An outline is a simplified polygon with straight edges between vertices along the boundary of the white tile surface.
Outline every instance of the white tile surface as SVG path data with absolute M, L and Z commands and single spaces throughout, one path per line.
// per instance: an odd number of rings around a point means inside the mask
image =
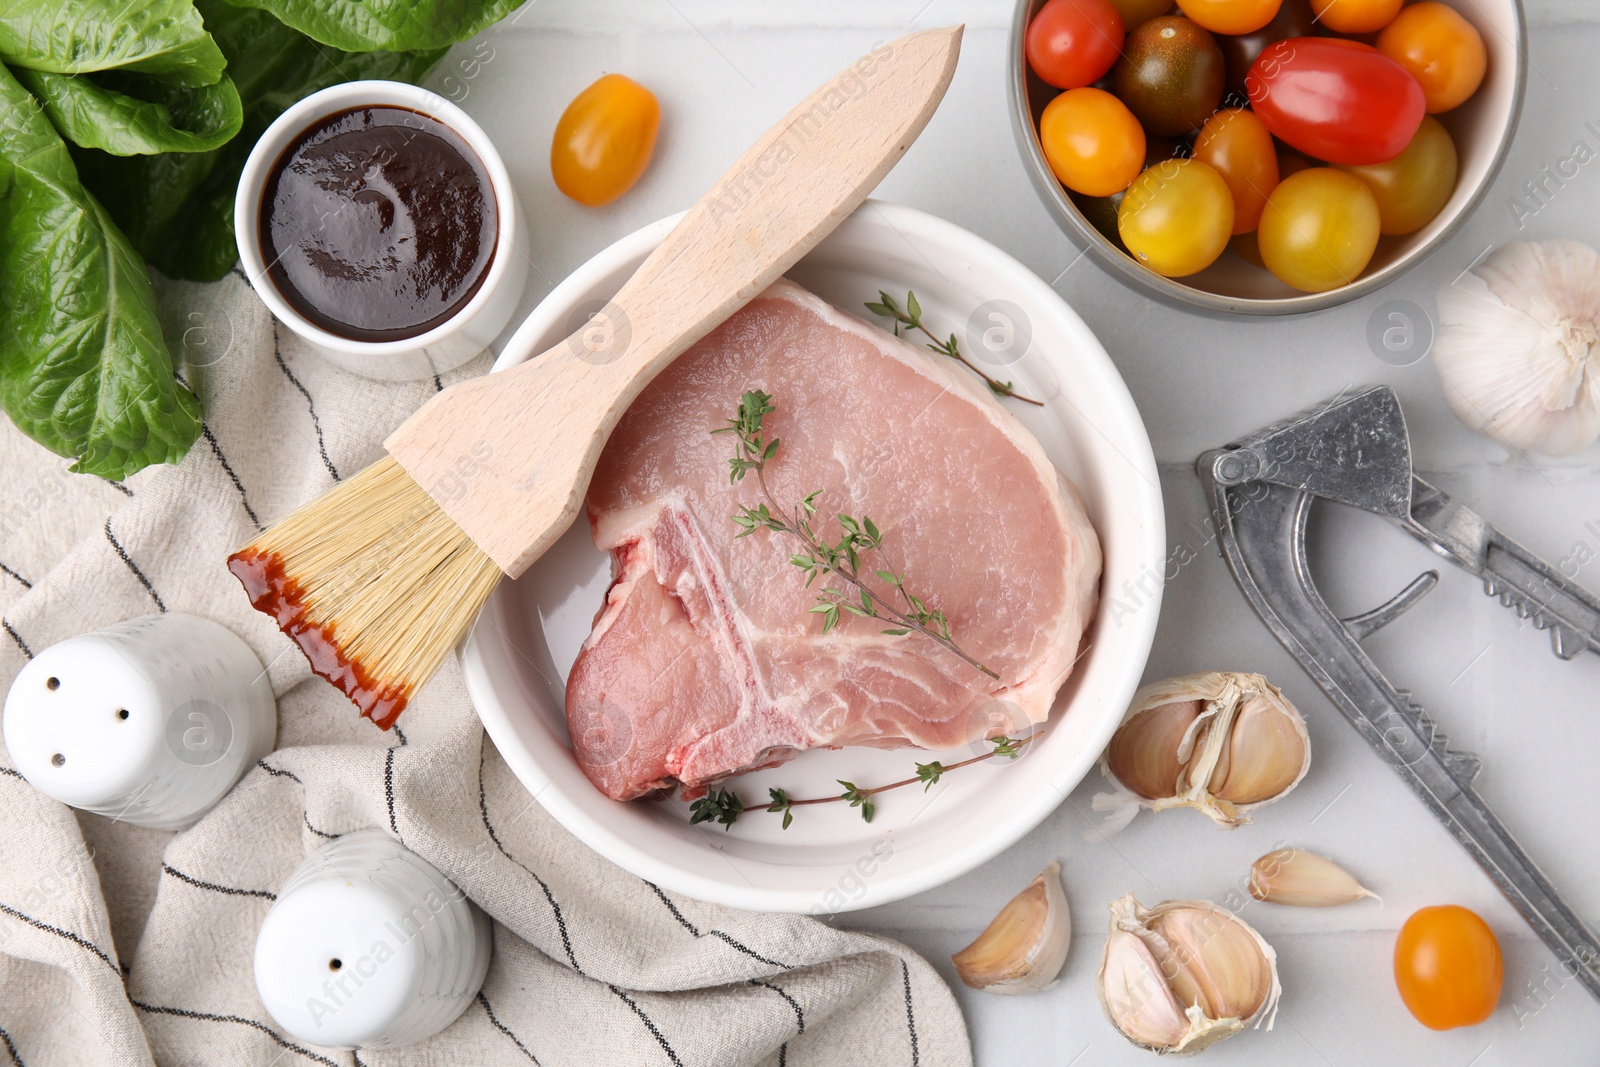
M 766 127 L 819 82 L 876 43 L 918 26 L 968 22 L 962 65 L 941 111 L 878 194 L 942 215 L 996 242 L 1055 284 L 1111 350 L 1145 416 L 1163 470 L 1171 540 L 1202 548 L 1203 499 L 1190 467 L 1198 452 L 1359 382 L 1389 382 L 1401 393 L 1424 474 L 1551 559 L 1583 542 L 1600 552 L 1600 449 L 1534 467 L 1461 427 L 1447 411 L 1430 363 L 1391 368 L 1368 353 L 1363 331 L 1378 302 L 1404 297 L 1432 311 L 1434 292 L 1490 246 L 1519 237 L 1571 236 L 1600 245 L 1600 164 L 1587 167 L 1520 231 L 1507 203 L 1515 187 L 1584 139 L 1594 148 L 1600 123 L 1600 6 L 1593 0 L 1529 0 L 1534 70 L 1513 155 L 1478 215 L 1431 260 L 1377 297 L 1310 317 L 1258 323 L 1204 319 L 1139 300 L 1076 252 L 1050 221 L 1027 182 L 1007 124 L 1004 78 L 1009 2 L 946 0 L 536 0 L 511 24 L 457 50 L 433 82 L 476 115 L 503 151 L 531 217 L 536 271 L 527 307 L 590 254 L 639 225 L 686 206 Z M 1073 951 L 1059 987 L 1028 998 L 999 998 L 958 989 L 981 1065 L 1091 1065 L 1148 1062 L 1104 1021 L 1093 989 L 1108 900 L 1130 890 L 1144 899 L 1237 894 L 1251 859 L 1284 841 L 1336 855 L 1385 898 L 1323 913 L 1246 904 L 1243 912 L 1279 949 L 1285 994 L 1276 1030 L 1243 1035 L 1207 1053 L 1208 1064 L 1436 1064 L 1453 1067 L 1594 1062 L 1600 1043 L 1600 1005 L 1575 983 L 1554 977 L 1555 961 L 1447 834 L 1315 690 L 1250 611 L 1209 547 L 1169 585 L 1149 678 L 1207 668 L 1258 670 L 1277 680 L 1307 713 L 1315 752 L 1312 771 L 1297 793 L 1232 834 L 1187 811 L 1143 816 L 1112 842 L 1084 840 L 1094 781 L 1086 782 L 1044 825 L 985 869 L 909 901 L 839 918 L 841 923 L 898 937 L 925 953 L 955 982 L 948 960 L 1051 856 L 1061 859 L 1076 922 Z M 1368 647 L 1398 685 L 1412 689 L 1460 746 L 1484 756 L 1483 793 L 1589 923 L 1600 928 L 1600 782 L 1600 657 L 1563 663 L 1463 574 L 1445 566 L 1440 588 Z M 1507 956 L 1506 997 L 1488 1024 L 1437 1035 L 1406 1015 L 1392 986 L 1389 958 L 1397 926 L 1417 907 L 1450 900 L 1478 909 L 1499 933 Z M 640 186 L 612 208 L 583 211 L 555 192 L 546 163 L 551 128 L 567 100 L 601 73 L 621 70 L 653 87 L 666 110 L 658 156 Z M 1374 606 L 1434 561 L 1423 548 L 1369 516 L 1333 514 L 1316 526 L 1315 561 L 1336 610 Z M 1581 575 L 1591 589 L 1600 588 L 1600 560 Z

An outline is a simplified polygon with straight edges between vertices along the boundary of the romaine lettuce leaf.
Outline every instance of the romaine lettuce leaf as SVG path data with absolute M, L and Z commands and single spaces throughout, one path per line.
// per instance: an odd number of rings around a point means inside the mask
M 0 404 L 20 430 L 57 454 L 78 458 L 76 470 L 118 480 L 150 464 L 179 460 L 200 432 L 198 403 L 175 379 L 172 360 L 159 328 L 153 289 L 143 262 L 98 202 L 81 187 L 67 148 L 28 92 L 0 67 L 0 288 L 7 296 L 0 304 Z

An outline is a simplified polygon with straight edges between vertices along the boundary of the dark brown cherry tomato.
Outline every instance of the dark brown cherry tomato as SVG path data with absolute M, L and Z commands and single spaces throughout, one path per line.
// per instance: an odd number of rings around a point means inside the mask
M 1317 27 L 1310 5 L 1310 0 L 1284 0 L 1275 17 L 1266 25 L 1250 33 L 1220 37 L 1217 42 L 1223 53 L 1227 68 L 1226 89 L 1247 96 L 1246 78 L 1253 62 L 1267 46 L 1290 38 L 1314 36 Z
M 1173 9 L 1174 0 L 1112 0 L 1122 18 L 1125 29 L 1130 32 L 1137 26 L 1150 19 L 1167 14 Z
M 1247 79 L 1251 107 L 1276 137 L 1313 158 L 1336 164 L 1363 165 L 1385 162 L 1400 154 L 1413 139 L 1425 112 L 1425 94 L 1415 78 L 1397 63 L 1373 47 L 1351 40 L 1301 37 L 1282 41 L 1265 48 L 1253 65 Z
M 1050 85 L 1066 90 L 1089 86 L 1107 73 L 1116 61 L 1124 39 L 1122 18 L 1110 0 L 1048 0 L 1029 24 L 1025 40 L 1025 52 L 1033 72 Z
M 1213 35 L 1186 17 L 1164 16 L 1145 22 L 1129 34 L 1123 48 L 1123 55 L 1111 72 L 1115 92 L 1143 124 L 1148 133 L 1164 136 L 1179 136 L 1198 129 L 1220 104 L 1225 80 L 1225 62 Z

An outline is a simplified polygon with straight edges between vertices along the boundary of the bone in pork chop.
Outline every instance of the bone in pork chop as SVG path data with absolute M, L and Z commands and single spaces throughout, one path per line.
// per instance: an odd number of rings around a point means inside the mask
M 806 749 L 855 745 L 944 749 L 1041 724 L 1072 667 L 1097 599 L 1101 549 L 1073 488 L 1055 470 L 1032 435 L 959 365 L 847 316 L 792 283 L 778 282 L 675 361 L 631 406 L 605 448 L 586 500 L 595 544 L 613 553 L 616 578 L 568 678 L 566 709 L 576 757 L 591 781 L 610 797 L 626 801 L 681 782 L 690 798 L 724 777 L 783 762 Z M 947 614 L 954 642 L 1000 676 L 997 683 L 924 635 L 885 636 L 883 621 L 846 615 L 826 636 L 812 606 L 826 576 L 807 590 L 804 573 L 788 561 L 801 547 L 791 535 L 764 530 L 740 539 L 730 516 L 761 498 L 754 477 L 729 484 L 733 437 L 710 434 L 735 413 L 742 393 L 754 388 L 774 397 L 764 429 L 783 443 L 766 470 L 767 484 L 785 507 L 818 489 L 819 533 L 836 541 L 834 514 L 870 515 L 883 532 L 885 557 L 911 590 Z

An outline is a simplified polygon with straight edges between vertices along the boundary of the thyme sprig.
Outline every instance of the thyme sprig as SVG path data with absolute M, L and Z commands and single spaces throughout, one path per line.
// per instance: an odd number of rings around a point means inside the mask
M 1037 733 L 1017 740 L 1006 736 L 989 739 L 992 751 L 948 765 L 935 761 L 915 764 L 916 776 L 874 787 L 863 788 L 844 780 L 837 780 L 845 788 L 841 794 L 795 800 L 783 789 L 769 788 L 770 804 L 760 810 L 782 815 L 782 829 L 788 830 L 794 821 L 793 809 L 801 806 L 845 802 L 858 809 L 864 821 L 870 823 L 877 811 L 873 798 L 881 793 L 919 783 L 923 783 L 925 792 L 939 782 L 945 774 L 967 766 L 997 758 L 1017 759 L 1022 748 L 1041 735 Z M 714 789 L 691 803 L 691 823 L 716 822 L 728 829 L 749 809 L 731 789 Z
M 923 324 L 921 309 L 914 292 L 908 291 L 904 310 L 888 292 L 880 290 L 880 302 L 866 302 L 865 307 L 876 315 L 893 319 L 895 336 L 901 336 L 902 329 L 921 332 L 928 340 L 926 347 L 935 352 L 956 360 L 980 376 L 995 395 L 1014 398 L 1036 406 L 1043 406 L 1043 402 L 1016 391 L 1012 382 L 998 380 L 970 361 L 960 350 L 956 335 L 952 332 L 946 340 L 940 338 Z
M 841 584 L 824 586 L 808 611 L 823 616 L 823 634 L 838 626 L 843 613 L 890 623 L 881 633 L 899 637 L 915 631 L 941 645 L 980 672 L 998 681 L 999 675 L 963 650 L 953 639 L 946 614 L 906 588 L 904 577 L 887 564 L 869 571 L 893 591 L 887 596 L 871 590 L 862 574 L 862 557 L 883 547 L 884 535 L 869 516 L 836 515 L 842 534 L 834 543 L 820 536 L 816 526 L 818 491 L 813 491 L 788 511 L 775 499 L 764 478 L 765 466 L 777 456 L 781 440 L 764 434 L 764 418 L 775 410 L 772 396 L 758 389 L 742 393 L 736 416 L 712 434 L 733 433 L 737 443 L 729 461 L 731 485 L 754 473 L 764 500 L 753 507 L 743 504 L 732 518 L 740 539 L 761 529 L 789 535 L 801 541 L 804 550 L 791 556 L 788 562 L 805 572 L 808 589 L 819 576 L 830 575 Z

